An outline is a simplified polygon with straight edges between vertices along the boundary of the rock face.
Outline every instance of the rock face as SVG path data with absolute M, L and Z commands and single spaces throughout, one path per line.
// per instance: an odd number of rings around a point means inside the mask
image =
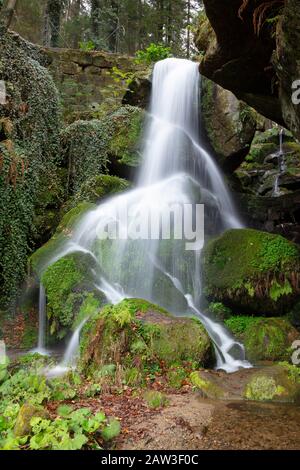
M 49 65 L 49 69 L 61 94 L 64 120 L 69 123 L 79 119 L 89 119 L 96 118 L 103 115 L 108 111 L 120 107 L 122 100 L 128 89 L 127 81 L 133 80 L 133 83 L 143 76 L 143 71 L 145 67 L 137 64 L 132 57 L 98 51 L 91 51 L 87 52 L 78 50 L 66 49 L 45 49 L 44 52 L 47 57 Z M 127 105 L 134 102 L 127 101 Z M 112 87 L 115 91 L 112 95 Z
M 210 144 L 218 158 L 218 162 L 225 171 L 231 172 L 238 168 L 248 153 L 252 141 L 256 130 L 256 122 L 255 113 L 246 104 L 241 102 L 230 92 L 202 76 L 202 96 L 201 105 L 202 111 L 201 115 L 208 139 Z
M 136 367 L 142 374 L 147 364 L 158 365 L 164 362 L 169 366 L 187 361 L 191 361 L 201 364 L 208 364 L 211 359 L 212 348 L 210 340 L 202 325 L 198 320 L 185 317 L 174 317 L 163 309 L 146 301 L 137 299 L 128 299 L 115 306 L 107 306 L 89 321 L 84 328 L 81 343 L 81 366 L 85 372 L 100 370 L 104 365 L 114 364 L 128 370 Z
M 298 80 L 300 75 L 299 66 L 300 49 L 299 44 L 299 28 L 300 14 L 297 0 L 278 1 L 268 5 L 260 24 L 258 8 L 267 3 L 263 0 L 245 3 L 244 11 L 238 12 L 242 4 L 241 0 L 203 0 L 208 20 L 202 17 L 199 23 L 199 30 L 196 36 L 196 44 L 199 50 L 205 54 L 200 66 L 201 73 L 223 87 L 230 90 L 240 99 L 244 101 L 257 110 L 261 114 L 280 124 L 284 124 L 293 132 L 296 137 L 300 137 L 299 112 L 299 106 L 293 104 L 291 98 L 293 81 Z M 275 34 L 275 23 L 278 17 L 277 34 Z M 265 19 L 274 20 L 269 22 Z
M 291 87 L 294 81 L 299 81 L 300 75 L 300 31 L 299 27 L 300 23 L 300 17 L 299 2 L 296 0 L 287 0 L 277 29 L 277 45 L 276 54 L 274 58 L 274 63 L 280 82 L 280 98 L 283 116 L 285 122 L 288 127 L 299 140 L 300 138 L 300 115 L 299 104 L 293 103 L 291 98 L 292 92 L 297 91 Z M 296 88 L 299 90 L 299 82 Z M 296 97 L 299 99 L 299 91 Z
M 246 102 L 260 113 L 269 118 L 280 123 L 283 123 L 281 108 L 277 90 L 272 90 L 271 82 L 276 73 L 271 65 L 271 56 L 276 46 L 275 40 L 271 35 L 269 29 L 264 28 L 259 36 L 255 34 L 253 27 L 253 19 L 254 7 L 252 1 L 244 12 L 241 19 L 237 13 L 241 5 L 241 0 L 204 0 L 207 17 L 214 31 L 207 45 L 207 38 L 204 44 L 201 40 L 203 36 L 198 32 L 196 39 L 196 44 L 199 50 L 206 52 L 200 66 L 201 73 L 223 87 L 230 90 L 240 99 Z M 200 23 L 200 28 L 204 26 Z M 210 27 L 206 26 L 207 31 Z
M 62 159 L 65 167 L 69 169 L 69 178 L 68 191 L 69 195 L 74 195 L 88 179 L 105 172 L 125 178 L 132 177 L 135 169 L 140 163 L 141 159 L 140 144 L 140 139 L 145 115 L 143 110 L 139 108 L 127 105 L 119 108 L 101 119 L 95 119 L 88 121 L 79 120 L 73 123 L 62 131 L 61 136 Z
M 221 236 L 209 242 L 203 250 L 203 281 L 206 296 L 213 301 L 222 302 L 227 306 L 237 309 L 240 314 L 271 315 L 279 315 L 283 312 L 288 311 L 299 298 L 300 292 L 300 252 L 299 247 L 280 236 L 270 234 L 249 229 L 230 230 Z
M 235 171 L 234 176 L 237 184 L 236 189 L 236 200 L 240 201 L 239 208 L 248 224 L 255 228 L 281 234 L 293 241 L 300 242 L 300 215 L 299 211 L 300 193 L 300 146 L 292 137 L 291 133 L 286 131 L 283 140 L 283 161 L 284 168 L 279 177 L 279 158 L 280 154 L 279 143 L 279 129 L 274 127 L 264 132 L 258 132 L 253 141 L 250 151 L 242 165 Z M 275 193 L 276 179 L 278 186 Z

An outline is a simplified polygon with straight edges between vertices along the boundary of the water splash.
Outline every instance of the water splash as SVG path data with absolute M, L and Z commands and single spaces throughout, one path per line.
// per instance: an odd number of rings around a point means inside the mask
M 64 375 L 70 371 L 75 370 L 78 362 L 79 356 L 80 335 L 82 330 L 88 319 L 88 317 L 81 322 L 72 335 L 68 344 L 62 360 L 57 366 L 48 369 L 44 369 L 43 373 L 49 378 L 53 378 L 58 377 Z

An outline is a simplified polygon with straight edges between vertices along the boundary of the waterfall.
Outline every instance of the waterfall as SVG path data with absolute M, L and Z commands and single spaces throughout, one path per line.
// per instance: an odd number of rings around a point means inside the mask
M 46 301 L 46 294 L 45 289 L 42 283 L 40 281 L 39 292 L 39 314 L 38 319 L 39 317 L 38 339 L 38 343 L 37 348 L 33 349 L 31 353 L 37 353 L 41 355 L 48 355 L 46 347 L 46 330 L 47 324 Z
M 72 335 L 68 344 L 62 360 L 58 365 L 52 368 L 47 368 L 42 371 L 48 378 L 60 377 L 59 376 L 63 375 L 71 370 L 75 370 L 79 356 L 79 349 L 80 335 L 83 328 L 88 319 L 86 317 L 79 325 L 75 330 Z
M 286 165 L 285 155 L 283 149 L 283 145 L 284 129 L 282 128 L 279 133 L 279 151 L 276 155 L 278 159 L 278 174 L 275 176 L 272 197 L 277 197 L 281 196 L 280 183 L 280 178 L 285 172 L 287 168 Z
M 161 305 L 175 314 L 197 316 L 207 330 L 215 347 L 218 368 L 231 372 L 243 367 L 251 366 L 246 360 L 243 346 L 234 339 L 224 326 L 201 312 L 201 249 L 187 251 L 185 241 L 176 235 L 170 239 L 161 235 L 157 227 L 158 221 L 166 220 L 170 213 L 170 207 L 184 208 L 188 205 L 205 204 L 205 237 L 217 235 L 229 228 L 243 227 L 236 214 L 229 192 L 215 163 L 200 141 L 200 77 L 197 63 L 182 59 L 167 59 L 156 64 L 154 68 L 152 98 L 144 135 L 143 163 L 137 179 L 136 188 L 111 198 L 86 214 L 75 228 L 72 237 L 50 262 L 55 261 L 66 254 L 82 251 L 93 259 L 94 286 L 105 294 L 110 302 L 117 303 L 126 297 L 140 297 Z M 128 233 L 135 234 L 149 225 L 150 220 L 150 237 L 128 237 Z M 110 238 L 102 237 L 103 233 L 108 233 L 112 223 L 118 227 L 118 235 L 110 233 Z M 167 228 L 171 228 L 175 223 L 173 219 Z

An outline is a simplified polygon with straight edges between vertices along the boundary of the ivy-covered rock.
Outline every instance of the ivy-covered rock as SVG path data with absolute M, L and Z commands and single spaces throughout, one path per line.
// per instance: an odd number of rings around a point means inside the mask
M 239 101 L 232 93 L 202 76 L 202 98 L 201 102 L 203 123 L 210 144 L 217 156 L 219 163 L 226 172 L 231 172 L 238 168 L 248 153 L 252 141 L 256 130 L 256 113 L 247 105 L 243 102 Z
M 242 341 L 245 347 L 247 359 L 254 363 L 261 361 L 281 361 L 288 360 L 291 355 L 291 347 L 294 341 L 300 337 L 299 333 L 290 323 L 286 318 L 269 318 L 241 317 L 237 317 L 228 318 L 225 323 L 235 336 Z
M 145 116 L 145 112 L 141 109 L 137 107 L 126 105 L 104 118 L 103 122 L 105 129 L 109 137 L 108 148 L 110 172 L 118 176 L 127 178 L 131 176 L 131 172 L 141 164 L 141 138 Z
M 134 299 L 127 299 L 115 306 L 106 306 L 85 325 L 82 336 L 81 345 L 81 367 L 85 372 L 89 371 L 94 372 L 104 366 L 110 364 L 120 365 L 125 369 L 136 367 L 142 371 L 148 366 L 160 366 L 162 362 L 169 366 L 182 363 L 184 361 L 189 361 L 201 365 L 208 364 L 212 356 L 212 347 L 209 337 L 200 322 L 194 318 L 180 317 L 174 317 L 163 309 L 144 300 Z
M 1 302 L 6 309 L 9 305 L 12 309 L 19 287 L 25 277 L 27 256 L 33 244 L 35 229 L 35 213 L 39 203 L 39 196 L 45 184 L 41 177 L 47 175 L 50 180 L 55 171 L 58 158 L 58 133 L 60 118 L 58 93 L 52 79 L 47 70 L 29 55 L 24 48 L 24 42 L 16 41 L 15 37 L 8 32 L 0 36 L 0 80 L 5 81 L 6 91 L 6 102 L 0 109 L 0 250 L 1 267 L 0 278 L 0 292 Z
M 144 116 L 144 111 L 139 108 L 131 106 L 124 106 L 100 119 L 96 119 L 89 121 L 76 121 L 62 131 L 61 136 L 62 157 L 65 167 L 68 168 L 69 175 L 68 194 L 72 196 L 91 178 L 109 172 L 120 177 L 129 177 L 132 170 L 140 164 L 141 157 L 140 148 L 140 139 Z
M 213 301 L 222 303 L 237 310 L 240 314 L 269 315 L 280 315 L 290 309 L 292 305 L 296 303 L 300 295 L 300 250 L 298 246 L 282 237 L 250 229 L 234 229 L 226 232 L 219 237 L 210 241 L 203 250 L 203 281 L 206 296 Z

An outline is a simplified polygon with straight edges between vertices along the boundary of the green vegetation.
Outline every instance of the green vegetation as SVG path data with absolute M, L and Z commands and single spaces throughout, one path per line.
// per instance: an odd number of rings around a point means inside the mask
M 136 61 L 139 63 L 144 63 L 149 64 L 154 63 L 167 58 L 171 57 L 171 48 L 165 46 L 161 44 L 156 44 L 152 43 L 144 50 L 140 50 L 136 52 Z
M 242 313 L 259 315 L 278 314 L 285 312 L 296 302 L 300 294 L 300 288 L 298 274 L 300 263 L 300 252 L 297 245 L 280 236 L 249 229 L 241 229 L 239 230 L 229 230 L 224 234 L 208 243 L 203 252 L 204 267 L 203 267 L 205 290 L 207 297 L 215 302 L 221 302 L 238 310 Z
M 164 407 L 168 402 L 167 397 L 160 392 L 150 390 L 145 393 L 144 398 L 147 404 L 150 408 L 155 408 L 153 409 Z
M 199 371 L 195 371 L 191 373 L 190 378 L 192 385 L 198 390 L 206 397 L 214 399 L 221 399 L 224 397 L 224 393 L 222 389 L 217 385 L 212 382 L 212 381 L 208 379 L 203 377 Z
M 79 392 L 81 381 L 79 375 L 71 373 L 66 378 L 47 380 L 41 374 L 41 370 L 46 364 L 51 365 L 51 359 L 32 354 L 22 357 L 16 370 L 8 373 L 0 386 L 0 448 L 4 450 L 22 449 L 41 450 L 78 450 L 83 448 L 88 449 L 101 449 L 104 443 L 112 440 L 120 434 L 120 423 L 114 418 L 108 419 L 102 411 L 93 412 L 88 408 L 73 408 L 72 406 L 63 404 L 58 407 L 55 417 L 51 418 L 46 405 L 52 401 L 61 401 L 74 399 Z
M 207 363 L 211 356 L 211 345 L 208 336 L 199 321 L 194 319 L 173 317 L 161 308 L 143 300 L 133 299 L 128 299 L 115 306 L 106 306 L 85 325 L 81 342 L 81 369 L 86 372 L 95 373 L 108 364 L 114 364 L 126 371 L 125 376 L 131 380 L 140 380 L 140 374 L 144 377 L 151 374 L 151 369 L 155 373 L 164 365 L 169 366 L 192 362 L 199 365 Z
M 291 355 L 290 347 L 295 339 L 299 336 L 297 332 L 286 318 L 265 318 L 257 317 L 237 316 L 225 320 L 225 324 L 234 335 L 242 341 L 245 347 L 247 358 L 251 361 L 255 362 L 264 360 L 275 361 L 288 359 Z
M 9 34 L 1 34 L 0 43 L 1 54 L 0 65 L 0 76 L 6 83 L 8 106 L 0 106 L 0 211 L 2 215 L 0 219 L 0 256 L 1 260 L 0 281 L 0 296 L 1 307 L 13 310 L 20 286 L 26 276 L 26 269 L 27 257 L 34 245 L 35 223 L 35 212 L 39 206 L 39 211 L 43 211 L 39 199 L 42 192 L 49 191 L 41 177 L 46 174 L 49 179 L 54 179 L 58 157 L 58 132 L 60 124 L 59 97 L 53 81 L 47 70 L 29 56 L 26 50 L 26 43 L 18 42 Z

